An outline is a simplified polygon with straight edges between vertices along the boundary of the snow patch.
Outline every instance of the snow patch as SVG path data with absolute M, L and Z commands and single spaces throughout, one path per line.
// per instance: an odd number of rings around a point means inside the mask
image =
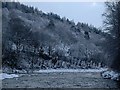
M 0 76 L 0 80 L 7 79 L 5 78 L 9 78 L 20 77 L 18 75 L 14 74 L 1 73 Z
M 99 68 L 101 69 L 55 69 L 41 70 L 35 70 L 34 73 L 45 73 L 58 72 L 102 72 L 108 70 L 104 68 Z
M 113 71 L 106 71 L 102 73 L 102 77 L 106 79 L 110 79 L 117 80 L 118 82 L 120 74 Z
M 16 44 L 13 43 L 12 46 L 12 50 L 16 50 L 17 48 Z

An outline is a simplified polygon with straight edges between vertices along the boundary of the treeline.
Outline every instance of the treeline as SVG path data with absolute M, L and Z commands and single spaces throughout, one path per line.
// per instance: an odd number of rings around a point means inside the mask
M 84 23 L 78 22 L 76 26 L 73 20 L 69 20 L 68 18 L 64 17 L 61 18 L 60 16 L 51 12 L 47 14 L 39 10 L 37 9 L 39 8 L 33 8 L 35 7 L 25 5 L 18 2 L 2 2 L 2 8 L 7 8 L 8 10 L 15 9 L 19 10 L 25 13 L 31 13 L 39 15 L 42 17 L 43 17 L 47 18 L 51 20 L 50 23 L 52 23 L 52 19 L 61 20 L 59 21 L 66 22 L 72 25 L 71 28 L 76 28 L 76 32 L 78 30 L 79 31 L 81 26 L 82 28 L 87 27 L 89 28 L 89 32 L 93 31 L 98 34 L 100 33 L 104 34 L 104 32 L 103 32 L 99 29 L 98 29 L 95 27 L 86 23 Z

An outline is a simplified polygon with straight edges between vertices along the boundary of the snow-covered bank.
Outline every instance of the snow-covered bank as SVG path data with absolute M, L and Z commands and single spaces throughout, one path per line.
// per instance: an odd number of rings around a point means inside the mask
M 58 72 L 102 72 L 107 70 L 107 68 L 101 68 L 99 69 L 52 69 L 42 70 L 38 70 L 32 71 L 35 73 L 45 73 Z
M 106 79 L 109 79 L 118 80 L 116 81 L 120 80 L 119 76 L 120 78 L 120 73 L 119 73 L 112 71 L 106 71 L 102 73 L 102 77 Z
M 18 75 L 14 74 L 1 73 L 0 74 L 0 80 L 7 79 L 5 78 L 9 78 L 20 77 Z
M 99 69 L 54 69 L 40 70 L 35 70 L 32 72 L 33 74 L 36 73 L 47 73 L 60 72 L 89 72 L 87 73 L 92 72 L 103 72 L 107 70 L 107 68 L 101 68 Z M 5 78 L 10 78 L 19 77 L 21 73 L 20 72 L 17 74 L 13 74 L 1 73 L 0 76 L 0 80 L 7 79 Z M 25 74 L 25 73 L 24 72 L 24 74 Z M 19 74 L 19 75 L 18 76 L 18 74 Z

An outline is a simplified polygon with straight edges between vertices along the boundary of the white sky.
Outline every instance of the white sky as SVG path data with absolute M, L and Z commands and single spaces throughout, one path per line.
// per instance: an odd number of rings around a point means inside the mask
M 27 5 L 33 6 L 38 8 L 38 9 L 43 11 L 44 12 L 49 13 L 47 12 L 52 12 L 61 16 L 61 17 L 65 17 L 71 20 L 74 20 L 76 24 L 78 22 L 82 22 L 86 23 L 91 24 L 99 28 L 100 27 L 102 27 L 102 20 L 103 22 L 102 15 L 103 13 L 105 8 L 104 6 L 104 2 L 21 2 Z

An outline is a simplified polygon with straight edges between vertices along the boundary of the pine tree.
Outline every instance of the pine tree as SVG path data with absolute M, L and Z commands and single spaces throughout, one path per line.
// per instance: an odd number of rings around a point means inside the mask
M 105 13 L 102 15 L 106 17 L 104 18 L 106 18 L 104 22 L 105 28 L 105 30 L 109 30 L 111 37 L 112 38 L 108 39 L 108 42 L 109 46 L 108 50 L 113 58 L 113 60 L 110 66 L 113 70 L 115 70 L 120 71 L 120 1 L 116 2 L 108 2 L 104 3 L 106 4 L 106 13 Z

